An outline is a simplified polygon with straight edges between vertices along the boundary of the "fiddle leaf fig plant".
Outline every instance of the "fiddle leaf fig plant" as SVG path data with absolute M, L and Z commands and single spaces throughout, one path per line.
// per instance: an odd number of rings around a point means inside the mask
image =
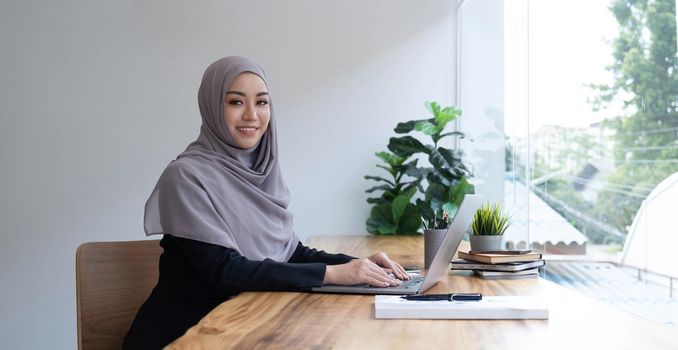
M 443 108 L 436 102 L 427 102 L 425 105 L 432 117 L 427 119 L 415 120 L 399 123 L 394 130 L 397 134 L 408 134 L 412 132 L 419 132 L 431 138 L 432 144 L 424 144 L 412 136 L 393 137 L 389 140 L 388 149 L 396 155 L 402 157 L 410 157 L 419 153 L 427 158 L 431 166 L 425 167 L 409 166 L 404 169 L 404 173 L 414 178 L 421 184 L 425 179 L 428 185 L 423 191 L 424 198 L 415 200 L 422 218 L 426 223 L 428 227 L 434 227 L 436 218 L 441 218 L 446 211 L 450 217 L 454 216 L 465 194 L 474 193 L 474 186 L 467 181 L 471 174 L 463 159 L 463 151 L 456 149 L 449 149 L 439 145 L 440 141 L 448 137 L 455 137 L 464 138 L 464 133 L 457 131 L 445 132 L 446 126 L 461 115 L 461 111 L 453 106 Z
M 442 147 L 438 142 L 449 137 L 464 137 L 463 133 L 457 131 L 445 132 L 446 126 L 460 115 L 461 111 L 453 106 L 442 108 L 437 102 L 427 102 L 425 106 L 432 116 L 431 118 L 398 123 L 394 130 L 398 134 L 421 133 L 430 138 L 433 144 L 425 144 L 411 135 L 390 138 L 388 145 L 389 152 L 379 152 L 375 154 L 386 164 L 376 166 L 383 169 L 390 175 L 391 179 L 378 176 L 366 175 L 365 179 L 381 183 L 367 190 L 368 194 L 380 190 L 382 195 L 366 199 L 373 206 L 366 224 L 368 232 L 379 235 L 394 234 L 411 234 L 418 233 L 423 221 L 427 227 L 434 227 L 436 218 L 441 219 L 445 211 L 453 218 L 465 194 L 474 193 L 474 186 L 467 181 L 471 175 L 468 168 L 463 161 L 463 152 Z M 419 157 L 407 161 L 414 156 L 422 156 L 427 159 L 430 166 L 418 166 Z

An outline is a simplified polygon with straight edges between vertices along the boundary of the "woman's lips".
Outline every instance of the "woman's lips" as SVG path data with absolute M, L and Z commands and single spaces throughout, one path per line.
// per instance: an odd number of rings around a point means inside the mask
M 236 127 L 236 131 L 237 130 L 242 134 L 243 134 L 247 136 L 252 136 L 256 135 L 256 134 L 259 129 L 258 127 Z

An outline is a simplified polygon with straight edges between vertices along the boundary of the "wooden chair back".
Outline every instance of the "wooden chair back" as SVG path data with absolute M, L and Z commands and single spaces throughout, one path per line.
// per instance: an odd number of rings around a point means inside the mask
M 146 240 L 144 241 L 107 242 L 97 242 L 85 243 L 79 246 L 76 253 L 77 330 L 79 349 L 122 349 L 124 338 L 139 308 L 146 299 L 157 282 L 159 258 L 162 251 L 158 240 Z

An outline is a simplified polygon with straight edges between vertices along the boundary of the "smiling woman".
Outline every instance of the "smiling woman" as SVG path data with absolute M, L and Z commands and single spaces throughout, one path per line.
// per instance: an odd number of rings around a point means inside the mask
M 256 64 L 242 57 L 226 57 L 208 66 L 197 94 L 202 120 L 199 137 L 165 169 L 146 204 L 143 226 L 147 235 L 162 235 L 158 283 L 139 311 L 125 339 L 124 349 L 160 349 L 180 336 L 216 306 L 243 291 L 304 291 L 326 284 L 352 284 L 365 283 L 383 287 L 400 284 L 399 280 L 411 279 L 402 267 L 381 251 L 361 260 L 342 254 L 330 254 L 307 247 L 300 242 L 293 228 L 293 215 L 288 208 L 290 196 L 278 163 L 276 120 L 263 70 Z
M 257 74 L 246 72 L 240 74 L 233 82 L 230 87 L 225 96 L 224 113 L 226 123 L 236 145 L 243 149 L 253 148 L 259 141 L 267 129 L 270 119 L 270 111 L 267 88 L 265 83 Z

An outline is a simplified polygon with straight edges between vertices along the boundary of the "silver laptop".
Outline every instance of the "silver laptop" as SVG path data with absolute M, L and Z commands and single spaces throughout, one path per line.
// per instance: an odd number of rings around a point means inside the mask
M 485 199 L 483 195 L 465 195 L 462 203 L 450 225 L 425 277 L 417 276 L 408 281 L 403 281 L 399 286 L 383 287 L 376 287 L 365 284 L 357 285 L 325 285 L 321 287 L 312 288 L 311 291 L 318 292 L 359 294 L 395 294 L 399 295 L 416 294 L 422 293 L 436 284 L 448 272 L 449 264 L 461 241 L 467 228 L 470 224 L 477 209 L 484 203 Z

